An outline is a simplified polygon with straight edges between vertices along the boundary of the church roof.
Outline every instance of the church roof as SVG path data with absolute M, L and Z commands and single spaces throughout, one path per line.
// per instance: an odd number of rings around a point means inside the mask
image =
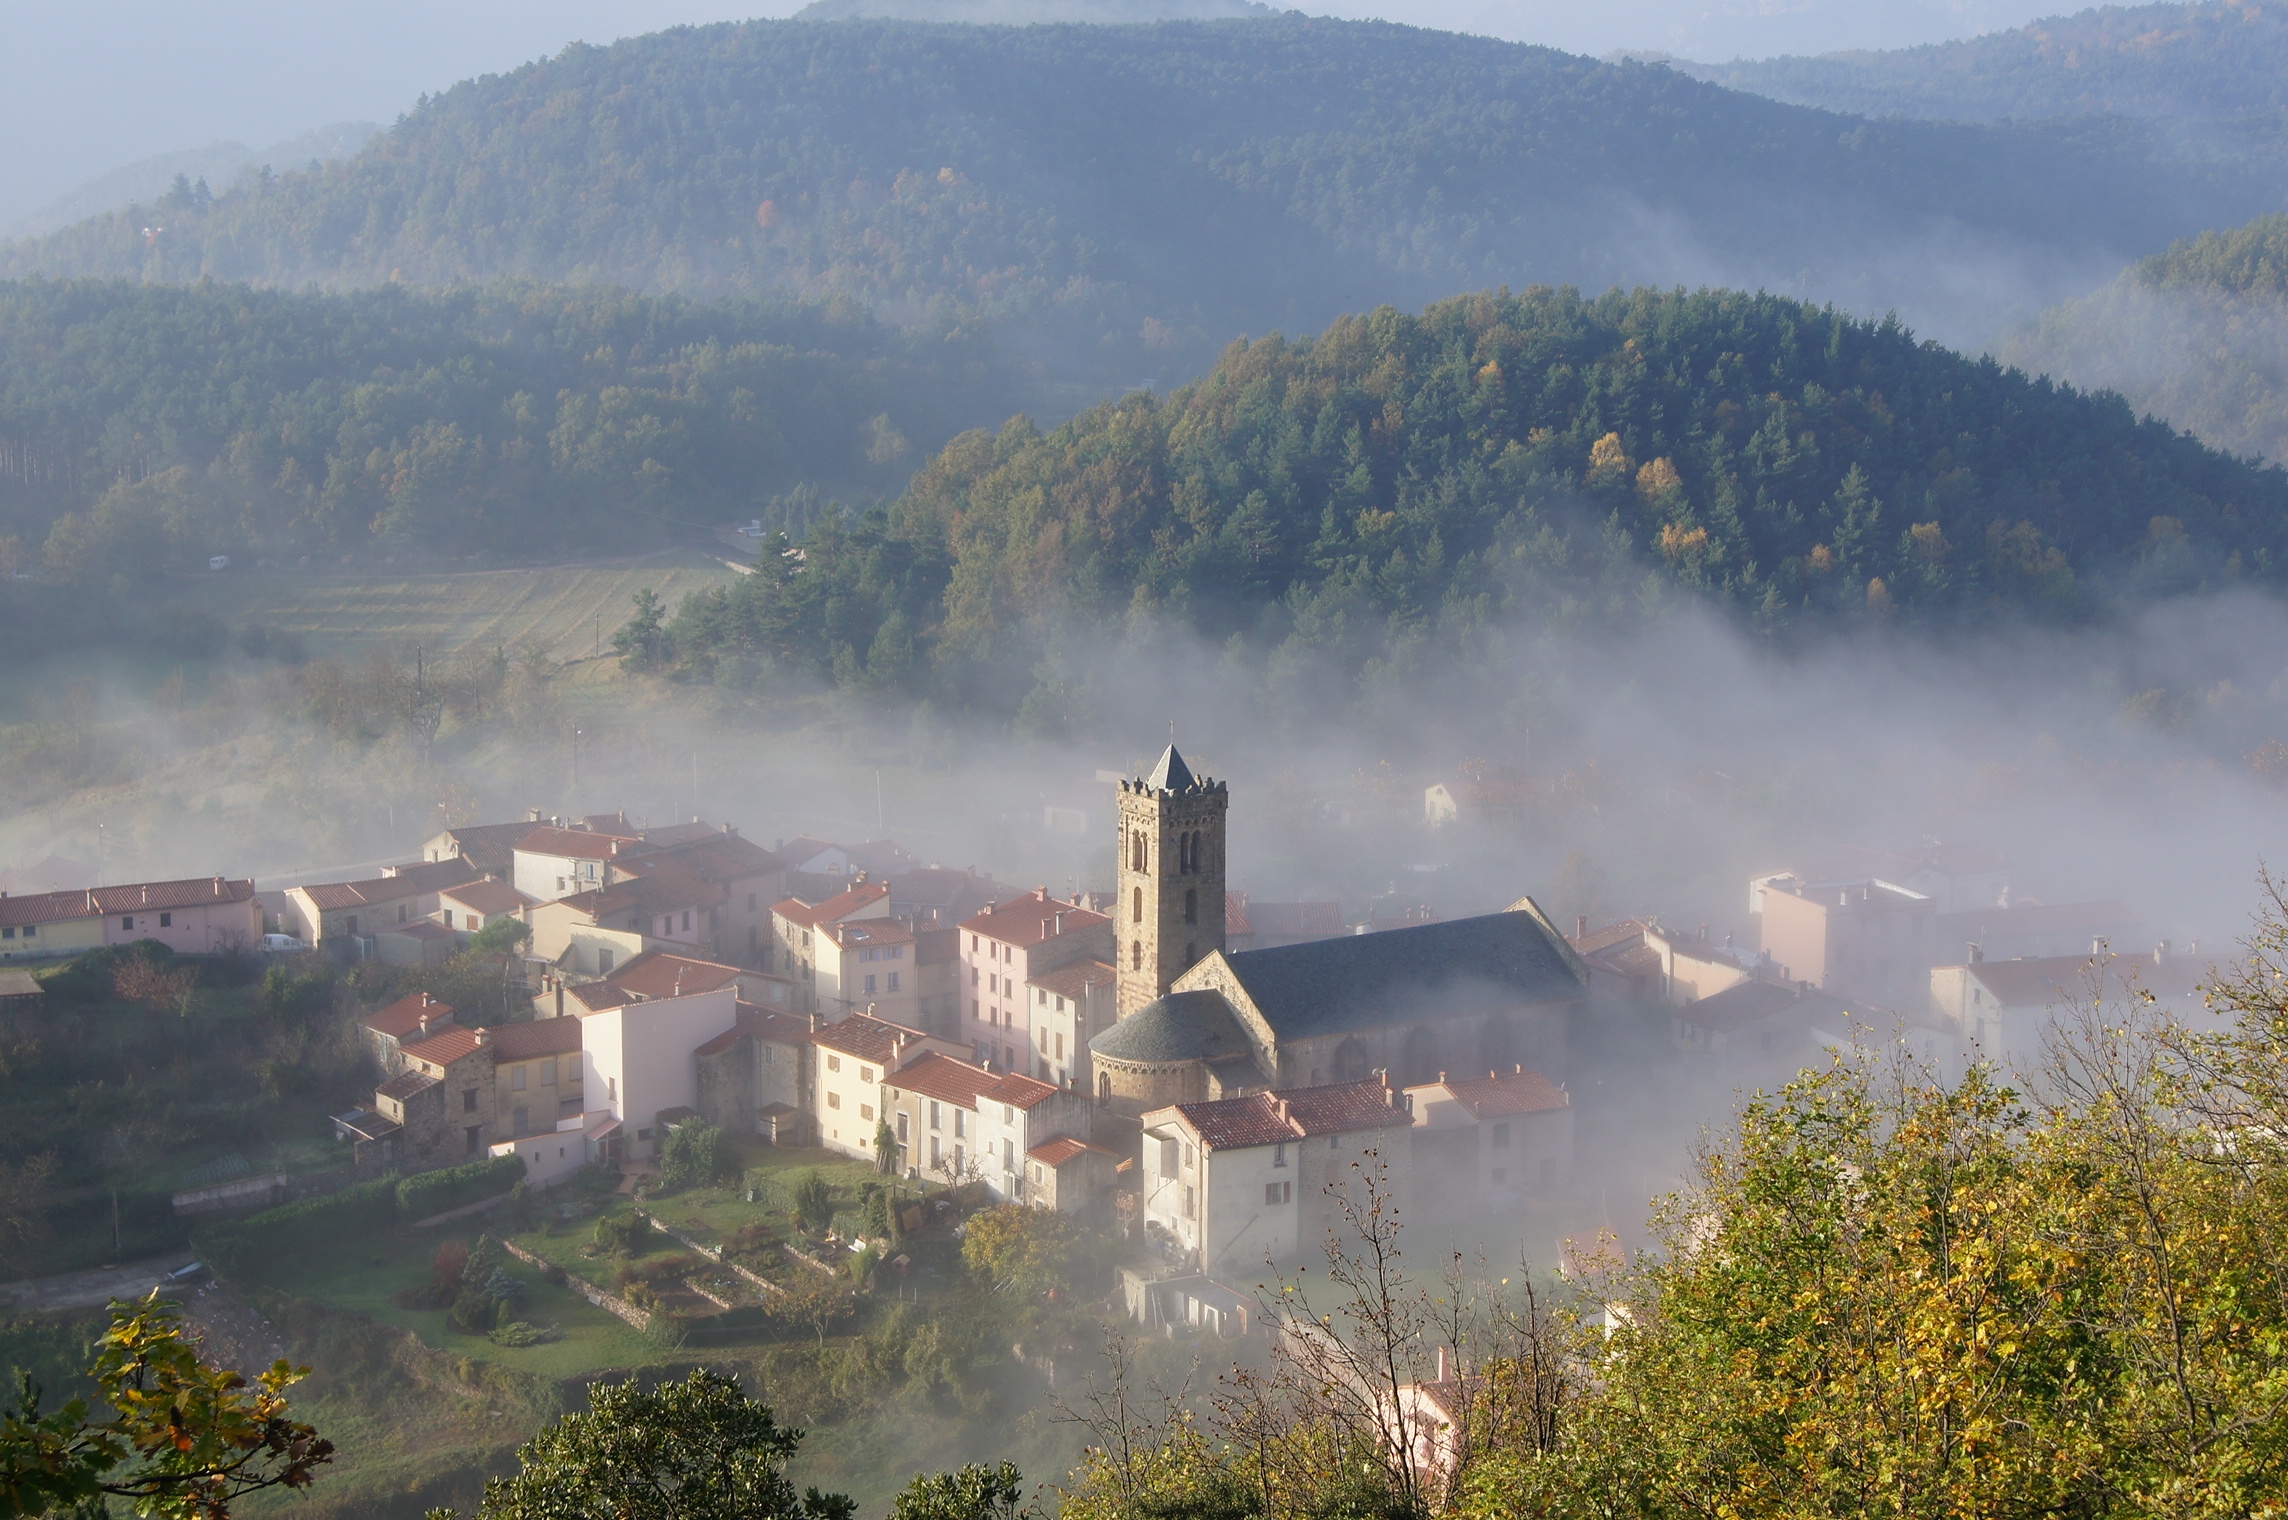
M 1152 1002 L 1090 1040 L 1092 1056 L 1147 1065 L 1199 1059 L 1212 1060 L 1248 1053 L 1251 1049 L 1240 1023 L 1221 993 L 1211 991 L 1174 992 Z
M 1178 792 L 1186 791 L 1197 783 L 1194 774 L 1171 742 L 1146 780 L 1151 789 Z
M 1228 954 L 1228 964 L 1259 1012 L 1283 1041 L 1401 1022 L 1417 1007 L 1459 1013 L 1454 1001 L 1480 991 L 1530 1003 L 1578 996 L 1582 985 L 1566 953 L 1533 913 L 1509 912 Z

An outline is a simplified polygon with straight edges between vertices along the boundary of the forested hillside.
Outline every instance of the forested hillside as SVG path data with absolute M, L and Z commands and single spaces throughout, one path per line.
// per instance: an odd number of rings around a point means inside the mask
M 2282 168 L 2191 160 L 2136 122 L 2029 128 L 1860 123 L 1721 90 L 1665 68 L 1594 60 L 1476 37 L 1289 15 L 1268 20 L 1003 28 L 879 21 L 761 22 L 681 29 L 563 55 L 445 90 L 349 162 L 89 222 L 0 252 L 0 272 L 295 284 L 440 283 L 515 275 L 686 292 L 846 294 L 901 322 L 978 311 L 1058 373 L 1123 383 L 1196 374 L 1236 334 L 1316 329 L 1340 313 L 1506 283 L 1712 283 L 1769 288 L 1908 318 L 1965 339 L 2090 285 L 2140 250 L 2273 208 L 2288 191 Z
M 2268 153 L 2280 136 L 2279 113 L 2288 109 L 2288 7 L 2279 0 L 2201 0 L 2091 9 L 1976 38 L 1909 49 L 1677 65 L 1696 77 L 1784 101 L 1871 116 L 1976 121 L 2114 113 L 2218 122 L 2260 117 L 2218 137 L 2213 145 L 2226 151 Z
M 0 286 L 0 546 L 10 561 L 78 579 L 151 569 L 221 553 L 293 556 L 365 546 L 563 556 L 656 540 L 679 524 L 749 516 L 800 485 L 876 496 L 896 491 L 922 455 L 957 428 L 1006 415 L 1008 387 L 958 336 L 918 340 L 846 311 L 517 285 L 429 294 L 395 288 L 331 295 L 227 287 L 38 281 Z
M 2118 390 L 2137 410 L 2158 415 L 2223 450 L 2288 462 L 2288 216 L 2274 214 L 2228 232 L 2204 234 L 2136 264 L 2106 289 L 2052 309 L 2010 339 L 2003 351 L 2008 362 L 2085 387 Z
M 1028 668 L 1068 630 L 1154 609 L 1279 661 L 1328 657 L 1347 670 L 1409 668 L 1439 649 L 1463 656 L 1504 613 L 1626 621 L 1689 589 L 1766 628 L 1885 618 L 1963 625 L 2024 616 L 2072 618 L 2119 596 L 2272 579 L 2288 532 L 2288 476 L 2240 464 L 2133 415 L 2117 398 L 2085 396 L 1917 341 L 1893 322 L 1869 323 L 1768 295 L 1617 292 L 1595 299 L 1546 290 L 1454 298 L 1415 317 L 1384 308 L 1297 343 L 1272 338 L 1234 347 L 1207 377 L 1164 400 L 1136 394 L 1043 435 L 1022 423 L 956 438 L 886 515 L 826 527 L 797 562 L 766 554 L 763 573 L 691 601 L 639 654 L 699 671 L 732 654 L 867 679 L 878 651 L 888 671 L 1011 702 L 1025 688 L 975 674 Z M 869 651 L 865 637 L 887 624 L 893 647 Z

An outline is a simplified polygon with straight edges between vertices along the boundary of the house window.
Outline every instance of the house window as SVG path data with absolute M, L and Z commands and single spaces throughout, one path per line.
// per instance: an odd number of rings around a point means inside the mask
M 893 993 L 899 992 L 901 988 L 901 972 L 889 972 L 887 990 Z
M 840 1072 L 839 1056 L 830 1054 L 827 1058 L 827 1069 L 831 1072 Z
M 608 973 L 613 969 L 614 957 L 613 951 L 607 948 L 598 948 L 597 957 L 599 975 Z
M 465 1134 L 466 1152 L 471 1155 L 479 1153 L 483 1147 L 483 1126 L 479 1124 L 466 1127 Z
M 515 1133 L 521 1135 L 529 1129 L 528 1110 L 522 1107 L 513 1109 L 513 1124 Z
M 477 1088 L 472 1087 L 463 1090 L 463 1106 L 464 1112 L 477 1112 L 479 1092 Z
M 352 937 L 356 936 L 358 931 L 358 916 L 349 914 L 345 921 L 345 932 Z
M 1002 1121 L 1004 1125 L 1013 1125 L 1013 1109 L 1011 1105 L 1003 1104 L 1003 1110 Z
M 689 931 L 692 926 L 690 910 L 684 910 L 681 916 L 682 918 L 681 928 L 685 931 Z
M 1013 1141 L 1006 1138 L 1002 1141 L 1004 1171 L 1014 1170 L 1014 1156 Z
M 1062 1031 L 1055 1033 L 1054 1040 L 1054 1053 L 1057 1060 L 1063 1060 L 1065 1053 L 1065 1037 Z
M 874 1117 L 874 1110 L 871 1104 L 860 1104 L 860 1119 L 871 1121 Z
M 864 993 L 868 995 L 876 994 L 877 989 L 877 976 L 869 974 L 864 977 Z
M 828 1107 L 832 1109 L 839 1110 L 841 1106 L 841 1098 L 839 1093 L 829 1092 L 827 1099 Z
M 936 1131 L 942 1129 L 942 1114 L 940 1102 L 932 1100 L 929 1105 L 929 1126 L 931 1130 Z
M 930 1165 L 934 1168 L 942 1168 L 941 1138 L 934 1134 L 930 1138 Z
M 565 877 L 558 877 L 556 880 L 556 890 L 561 894 L 565 892 L 567 884 Z
M 1510 1125 L 1505 1122 L 1493 1125 L 1490 1140 L 1491 1147 L 1497 1149 L 1507 1149 L 1510 1143 Z
M 1285 1167 L 1287 1163 L 1285 1146 L 1284 1142 L 1276 1142 L 1274 1149 L 1274 1158 L 1272 1163 L 1274 1167 Z
M 551 1058 L 541 1066 L 541 1085 L 555 1085 L 557 1080 L 557 1070 L 554 1058 Z
M 170 912 L 163 912 L 159 915 L 160 927 L 164 928 L 171 927 L 172 917 Z
M 447 909 L 443 911 L 442 917 L 443 925 L 449 928 L 453 927 L 453 910 Z
M 511 1079 L 511 1090 L 520 1092 L 527 1089 L 527 1069 L 521 1065 L 512 1068 Z
M 1187 1219 L 1196 1218 L 1196 1192 L 1192 1186 L 1186 1185 L 1184 1192 L 1184 1198 L 1183 1217 Z
M 961 1137 L 965 1135 L 965 1111 L 957 1107 L 953 1113 L 953 1132 L 956 1137 Z
M 607 1101 L 612 1104 L 617 1105 L 616 1076 L 607 1076 Z
M 909 1139 L 909 1114 L 901 1109 L 896 1116 L 896 1133 L 899 1143 L 903 1144 Z
M 134 927 L 134 920 L 132 915 L 123 915 L 121 928 L 132 931 Z
M 1292 1181 L 1265 1183 L 1265 1204 L 1276 1205 L 1291 1201 Z
M 860 1082 L 871 1084 L 877 1080 L 875 1069 L 862 1065 L 859 1069 Z

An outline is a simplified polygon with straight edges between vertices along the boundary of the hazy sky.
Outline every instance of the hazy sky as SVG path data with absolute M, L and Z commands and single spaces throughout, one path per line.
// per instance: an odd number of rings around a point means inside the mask
M 167 0 L 8 0 L 0 8 L 0 225 L 126 162 L 228 139 L 260 147 L 330 123 L 361 119 L 387 123 L 427 92 L 472 75 L 508 69 L 576 40 L 599 42 L 679 24 L 793 12 L 802 0 L 499 0 Z M 1472 0 L 1326 0 L 1307 8 L 1349 16 L 1375 16 L 1599 53 L 1619 48 L 1660 49 L 1699 59 L 1906 45 L 2010 26 L 2069 7 L 2035 0 Z

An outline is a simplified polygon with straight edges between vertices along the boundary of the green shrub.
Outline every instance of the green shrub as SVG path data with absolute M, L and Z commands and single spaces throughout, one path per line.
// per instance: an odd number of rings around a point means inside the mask
M 594 1229 L 594 1243 L 601 1250 L 628 1256 L 640 1255 L 650 1242 L 652 1231 L 652 1222 L 649 1216 L 640 1210 L 630 1210 L 625 1214 L 599 1216 Z
M 200 1258 L 222 1273 L 258 1273 L 263 1262 L 299 1248 L 331 1242 L 349 1233 L 391 1229 L 396 1223 L 397 1178 L 392 1174 L 328 1195 L 297 1201 L 238 1220 L 214 1221 L 194 1229 L 191 1241 Z
M 798 1226 L 813 1233 L 823 1231 L 831 1225 L 834 1217 L 832 1189 L 818 1171 L 812 1169 L 804 1173 L 795 1183 L 790 1194 L 791 1211 Z
M 668 1189 L 682 1189 L 713 1182 L 721 1172 L 721 1130 L 703 1118 L 693 1118 L 676 1127 L 661 1146 L 659 1159 L 661 1183 Z
M 521 1321 L 511 1321 L 496 1327 L 488 1337 L 491 1342 L 504 1347 L 517 1348 L 535 1346 L 552 1342 L 558 1337 L 552 1328 L 540 1327 Z
M 526 1165 L 521 1155 L 482 1158 L 456 1167 L 420 1173 L 402 1180 L 397 1187 L 397 1216 L 402 1222 L 411 1223 L 507 1192 L 524 1176 Z

